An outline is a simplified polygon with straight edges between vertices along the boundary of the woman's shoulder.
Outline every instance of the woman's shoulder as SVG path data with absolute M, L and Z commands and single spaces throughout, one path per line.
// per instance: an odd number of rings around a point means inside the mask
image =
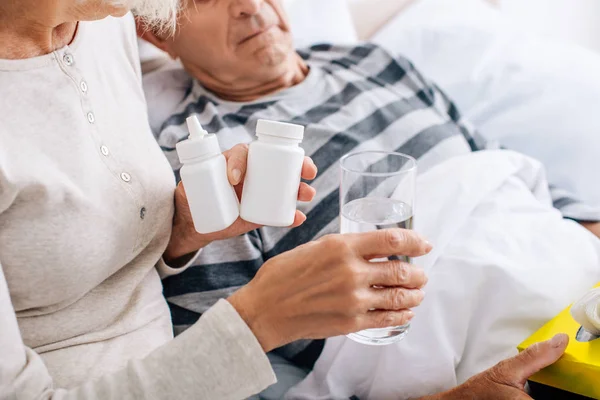
M 75 51 L 82 52 L 91 53 L 97 58 L 100 63 L 118 62 L 121 61 L 126 62 L 128 67 L 133 68 L 141 81 L 141 72 L 136 29 L 134 19 L 131 13 L 128 14 L 122 17 L 108 17 L 101 20 L 80 23 L 80 33 L 73 44 Z

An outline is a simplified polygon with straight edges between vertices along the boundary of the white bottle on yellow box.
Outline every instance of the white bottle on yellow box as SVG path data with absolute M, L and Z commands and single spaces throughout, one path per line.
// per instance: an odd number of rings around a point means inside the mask
M 297 205 L 298 190 L 300 185 L 302 168 L 305 152 L 299 145 L 303 139 L 304 127 L 299 125 L 263 120 L 259 120 L 256 127 L 257 140 L 250 144 L 247 169 L 242 196 L 240 214 L 242 219 L 256 224 L 277 227 L 286 227 L 293 224 Z

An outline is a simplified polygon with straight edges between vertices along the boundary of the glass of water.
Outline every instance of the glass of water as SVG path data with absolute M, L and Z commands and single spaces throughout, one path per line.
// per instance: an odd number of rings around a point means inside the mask
M 351 233 L 364 232 L 392 228 L 413 229 L 413 212 L 415 204 L 415 199 L 417 168 L 416 160 L 409 156 L 399 153 L 380 151 L 366 151 L 347 154 L 341 160 L 341 184 L 340 189 L 341 233 Z M 348 335 L 349 338 L 358 342 L 371 345 L 386 345 L 402 340 L 406 335 L 410 325 L 396 326 L 387 328 L 366 330 Z M 370 260 L 374 262 L 380 262 L 395 259 L 410 262 L 409 258 L 404 256 Z

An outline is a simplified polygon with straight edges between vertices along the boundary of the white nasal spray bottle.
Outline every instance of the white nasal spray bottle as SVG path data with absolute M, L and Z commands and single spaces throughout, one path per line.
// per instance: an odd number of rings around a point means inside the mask
M 239 216 L 239 204 L 237 196 L 227 177 L 227 165 L 225 157 L 222 155 L 216 135 L 207 133 L 202 127 L 197 117 L 194 115 L 187 118 L 187 126 L 190 134 L 188 139 L 180 142 L 176 145 L 178 156 L 183 166 L 180 171 L 181 179 L 183 183 L 196 231 L 202 234 L 217 232 L 225 229 L 233 224 Z

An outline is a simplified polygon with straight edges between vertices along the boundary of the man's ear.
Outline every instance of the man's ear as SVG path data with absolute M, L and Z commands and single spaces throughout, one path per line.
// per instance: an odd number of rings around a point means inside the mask
M 150 28 L 140 19 L 136 17 L 135 19 L 136 23 L 136 29 L 138 37 L 142 38 L 156 47 L 169 55 L 173 59 L 178 59 L 177 55 L 174 53 L 169 45 L 169 40 L 156 33 Z

